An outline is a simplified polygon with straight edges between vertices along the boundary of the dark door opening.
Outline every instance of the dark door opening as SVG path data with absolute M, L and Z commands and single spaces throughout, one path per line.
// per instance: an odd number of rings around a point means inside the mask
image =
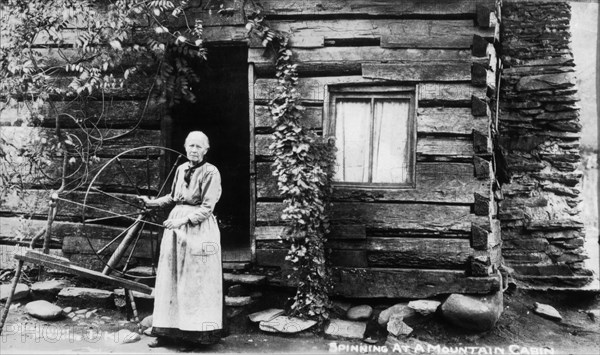
M 221 232 L 221 241 L 224 251 L 236 251 L 235 260 L 251 259 L 249 254 L 250 238 L 249 232 L 250 200 L 249 175 L 249 162 L 250 156 L 249 135 L 247 47 L 242 45 L 208 47 L 208 61 L 198 64 L 196 72 L 200 77 L 200 83 L 192 88 L 198 100 L 194 103 L 179 103 L 172 111 L 172 125 L 171 146 L 175 149 L 183 151 L 183 146 L 186 135 L 193 130 L 203 131 L 209 138 L 211 147 L 205 159 L 219 169 L 222 179 L 222 196 L 215 209 Z M 228 259 L 224 253 L 224 260 Z

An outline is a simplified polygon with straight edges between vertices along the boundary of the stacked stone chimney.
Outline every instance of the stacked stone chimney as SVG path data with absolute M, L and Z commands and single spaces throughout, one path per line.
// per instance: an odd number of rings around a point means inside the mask
M 499 205 L 503 244 L 503 256 L 506 264 L 515 270 L 515 277 L 523 287 L 581 287 L 591 281 L 591 271 L 584 269 L 584 226 L 581 216 L 581 190 L 582 172 L 577 169 L 581 159 L 579 143 L 581 128 L 573 56 L 570 46 L 570 5 L 565 2 L 512 2 L 503 4 L 501 37 L 503 69 L 501 88 L 499 124 L 500 144 L 505 156 L 511 178 L 502 188 L 504 198 Z

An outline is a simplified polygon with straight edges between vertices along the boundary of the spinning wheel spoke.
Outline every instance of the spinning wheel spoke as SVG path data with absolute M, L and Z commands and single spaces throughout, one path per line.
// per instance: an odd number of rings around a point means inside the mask
M 140 212 L 136 212 L 134 213 L 126 214 L 109 216 L 96 218 L 83 221 L 86 223 L 89 223 L 101 221 L 105 221 L 111 219 L 116 219 L 118 218 L 132 216 L 140 214 L 138 213 Z
M 120 159 L 117 156 L 116 161 L 121 170 L 124 174 L 129 182 L 135 189 L 138 195 L 142 195 L 138 188 L 136 183 L 134 183 L 130 176 L 125 169 L 122 164 Z
M 92 185 L 91 190 L 94 190 L 92 191 L 97 192 L 121 202 L 127 204 L 140 210 L 141 211 L 145 210 L 144 209 L 144 207 L 142 207 L 131 202 L 118 197 L 114 195 L 101 190 L 96 187 L 93 187 Z
M 159 190 L 156 196 L 157 197 L 159 197 L 161 194 L 163 190 L 173 173 L 179 164 L 180 161 L 183 156 L 181 155 L 179 155 L 176 160 L 164 181 Z

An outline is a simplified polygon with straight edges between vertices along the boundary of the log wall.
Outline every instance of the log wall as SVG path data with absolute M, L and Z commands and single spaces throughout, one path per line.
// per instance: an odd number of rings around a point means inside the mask
M 353 297 L 421 297 L 450 292 L 485 293 L 499 289 L 500 237 L 492 186 L 493 181 L 490 101 L 496 90 L 496 54 L 494 44 L 499 39 L 494 1 L 419 2 L 365 1 L 346 0 L 342 1 L 262 1 L 267 21 L 272 27 L 291 33 L 292 52 L 300 75 L 298 86 L 301 101 L 306 108 L 304 118 L 306 126 L 321 134 L 327 121 L 326 110 L 329 87 L 348 85 L 391 85 L 416 88 L 417 101 L 416 186 L 410 189 L 359 189 L 335 188 L 331 213 L 332 231 L 325 246 L 334 270 L 335 294 Z M 282 237 L 288 231 L 280 217 L 283 207 L 275 176 L 271 174 L 272 153 L 269 149 L 272 131 L 268 103 L 277 85 L 272 53 L 265 50 L 260 42 L 250 39 L 249 57 L 254 69 L 254 143 L 256 182 L 256 201 L 255 256 L 257 265 L 286 267 L 287 244 Z M 373 281 L 365 288 L 362 283 L 367 279 Z
M 511 177 L 511 182 L 503 187 L 504 200 L 500 203 L 499 216 L 502 225 L 503 255 L 508 265 L 514 269 L 516 278 L 526 287 L 579 287 L 591 281 L 590 271 L 585 269 L 582 261 L 586 258 L 584 250 L 584 227 L 581 217 L 581 189 L 582 173 L 578 167 L 581 160 L 579 145 L 581 131 L 573 54 L 569 47 L 571 10 L 568 2 L 534 2 L 505 3 L 502 14 L 503 30 L 501 34 L 504 66 L 501 89 L 500 144 L 504 152 Z

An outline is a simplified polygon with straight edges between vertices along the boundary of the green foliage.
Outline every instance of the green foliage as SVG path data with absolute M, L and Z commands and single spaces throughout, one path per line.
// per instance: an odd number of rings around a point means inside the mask
M 325 256 L 325 236 L 328 230 L 327 208 L 330 194 L 334 163 L 334 141 L 324 141 L 302 125 L 303 108 L 300 104 L 296 88 L 298 81 L 296 66 L 292 60 L 292 52 L 289 45 L 289 38 L 284 34 L 269 28 L 259 14 L 254 15 L 247 27 L 262 37 L 263 43 L 277 51 L 276 72 L 278 83 L 276 91 L 269 103 L 271 116 L 273 120 L 274 141 L 269 148 L 274 152 L 273 175 L 278 176 L 278 188 L 284 200 L 285 207 L 281 218 L 292 227 L 287 239 L 291 246 L 285 259 L 292 263 L 294 275 L 289 275 L 299 284 L 289 311 L 291 315 L 313 318 L 321 322 L 329 318 L 331 282 Z

